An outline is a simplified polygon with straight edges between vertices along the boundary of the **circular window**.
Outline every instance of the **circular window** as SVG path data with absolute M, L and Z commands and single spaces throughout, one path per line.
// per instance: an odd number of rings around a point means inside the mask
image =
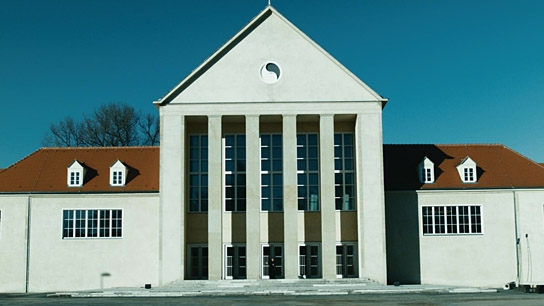
M 273 62 L 266 62 L 260 69 L 260 76 L 263 81 L 268 84 L 273 84 L 279 81 L 279 80 L 281 76 L 281 70 L 278 64 L 277 64 Z

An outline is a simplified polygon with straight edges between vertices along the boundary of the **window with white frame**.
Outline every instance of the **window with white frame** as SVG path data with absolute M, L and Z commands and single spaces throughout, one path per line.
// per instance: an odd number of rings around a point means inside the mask
M 76 171 L 71 171 L 70 174 L 70 180 L 69 185 L 72 186 L 80 186 L 81 184 L 81 177 L 80 172 Z
M 319 151 L 318 134 L 297 134 L 297 184 L 298 206 L 298 210 L 307 211 L 319 211 Z
M 337 278 L 352 278 L 357 277 L 357 248 L 355 243 L 343 243 L 341 244 L 337 244 L 336 249 L 336 270 Z
M 283 211 L 283 159 L 282 134 L 261 134 L 261 211 Z
M 208 135 L 189 135 L 189 179 L 188 183 L 189 187 L 189 193 L 188 197 L 189 205 L 189 212 L 208 212 Z
M 225 211 L 240 212 L 246 211 L 246 138 L 244 134 L 234 134 L 232 135 L 225 135 Z
M 321 257 L 320 244 L 316 243 L 308 243 L 306 244 L 299 245 L 299 277 L 304 278 L 321 278 Z
M 450 205 L 446 206 L 422 206 L 422 218 L 423 234 L 426 235 L 462 234 L 482 234 L 482 213 L 480 205 Z
M 467 182 L 473 182 L 475 181 L 474 176 L 474 169 L 472 168 L 464 168 L 464 181 Z
M 122 210 L 118 209 L 91 209 L 85 210 L 75 209 L 73 210 L 63 210 L 63 238 L 118 238 L 122 237 Z
M 225 262 L 224 269 L 225 269 L 224 274 L 226 279 L 245 279 L 247 276 L 247 268 L 246 245 L 225 245 L 224 251 L 225 257 L 224 264 Z
M 334 150 L 335 184 L 335 204 L 336 210 L 345 210 L 343 211 L 355 210 L 355 181 L 354 158 L 354 148 L 353 133 L 336 133 L 334 136 Z

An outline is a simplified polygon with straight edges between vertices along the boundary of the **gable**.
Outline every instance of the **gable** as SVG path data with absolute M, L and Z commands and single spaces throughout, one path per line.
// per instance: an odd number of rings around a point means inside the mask
M 156 102 L 160 105 L 182 103 L 258 102 L 280 101 L 284 102 L 297 101 L 386 101 L 345 68 L 320 47 L 271 7 L 267 7 L 264 11 L 161 100 Z M 278 82 L 271 84 L 261 77 L 261 70 L 266 63 L 276 63 L 282 73 Z

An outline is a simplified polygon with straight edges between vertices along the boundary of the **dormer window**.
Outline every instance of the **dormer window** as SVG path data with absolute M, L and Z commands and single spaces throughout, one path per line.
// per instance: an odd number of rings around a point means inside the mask
M 119 160 L 117 160 L 110 168 L 110 185 L 113 186 L 125 186 L 126 179 L 127 167 Z
M 469 157 L 467 155 L 467 157 L 463 159 L 459 165 L 457 167 L 459 175 L 463 183 L 476 183 L 477 181 L 476 163 Z
M 425 157 L 421 163 L 419 165 L 418 169 L 420 182 L 424 184 L 429 183 L 434 183 L 435 179 L 434 170 L 434 164 L 429 158 Z
M 82 187 L 83 185 L 84 176 L 85 172 L 85 168 L 81 163 L 76 160 L 68 167 L 67 180 L 67 185 L 70 187 Z

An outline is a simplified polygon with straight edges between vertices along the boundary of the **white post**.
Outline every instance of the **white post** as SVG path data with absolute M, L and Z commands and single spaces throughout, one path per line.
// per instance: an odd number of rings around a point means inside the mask
M 218 280 L 222 278 L 222 232 L 223 184 L 223 175 L 222 162 L 223 158 L 222 139 L 222 123 L 221 116 L 208 116 L 208 178 L 209 182 L 208 193 L 209 200 L 208 215 L 208 278 L 211 280 Z
M 298 278 L 298 215 L 297 190 L 297 159 L 296 136 L 296 115 L 283 115 L 283 122 L 283 178 L 284 224 L 284 270 L 286 279 L 294 279 Z

